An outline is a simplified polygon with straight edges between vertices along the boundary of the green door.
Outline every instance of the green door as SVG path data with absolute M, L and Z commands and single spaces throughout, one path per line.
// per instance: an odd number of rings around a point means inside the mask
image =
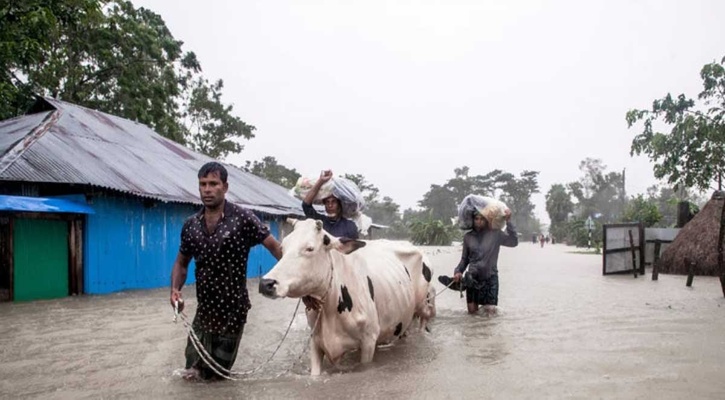
M 64 221 L 35 219 L 15 219 L 14 224 L 14 239 L 13 243 L 14 255 L 14 300 L 18 301 L 55 298 L 68 296 L 68 223 Z

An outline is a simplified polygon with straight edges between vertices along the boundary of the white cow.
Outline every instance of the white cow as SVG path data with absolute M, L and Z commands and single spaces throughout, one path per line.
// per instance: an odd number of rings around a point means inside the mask
M 327 357 L 335 365 L 346 351 L 361 349 L 361 362 L 366 363 L 372 361 L 376 345 L 389 342 L 405 333 L 416 316 L 420 318 L 422 327 L 436 314 L 430 293 L 432 271 L 424 262 L 423 254 L 410 243 L 381 240 L 369 241 L 348 240 L 343 241 L 331 236 L 323 230 L 321 221 L 307 220 L 295 223 L 293 232 L 282 243 L 283 255 L 274 268 L 260 280 L 260 292 L 270 298 L 310 296 L 319 300 L 322 305 L 319 311 L 311 310 L 307 312 L 308 321 L 313 331 L 310 348 L 311 358 L 311 375 L 320 375 L 323 356 Z

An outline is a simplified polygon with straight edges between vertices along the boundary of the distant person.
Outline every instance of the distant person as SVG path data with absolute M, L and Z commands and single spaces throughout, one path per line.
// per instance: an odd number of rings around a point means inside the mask
M 539 237 L 535 234 L 532 234 L 532 242 L 533 244 L 537 244 L 538 238 Z
M 199 190 L 203 208 L 185 221 L 181 233 L 181 245 L 172 269 L 170 302 L 173 308 L 178 303 L 179 311 L 183 310 L 182 288 L 186 281 L 188 266 L 192 258 L 196 261 L 195 275 L 196 279 L 197 311 L 192 324 L 193 329 L 206 352 L 220 365 L 230 371 L 236 359 L 248 311 L 251 306 L 246 285 L 246 273 L 249 250 L 255 245 L 262 244 L 278 259 L 282 256 L 280 244 L 270 233 L 267 227 L 250 211 L 226 201 L 225 196 L 228 189 L 227 172 L 224 166 L 216 162 L 209 162 L 201 167 L 198 173 Z M 181 376 L 187 379 L 213 379 L 216 373 L 203 361 L 189 338 L 186 347 L 186 369 Z
M 544 247 L 545 239 L 544 235 L 542 234 L 540 234 L 539 239 L 541 247 L 542 248 Z
M 497 311 L 499 284 L 497 263 L 500 250 L 500 246 L 513 247 L 518 246 L 518 235 L 510 219 L 511 213 L 507 209 L 506 216 L 507 223 L 505 232 L 497 229 L 492 229 L 484 216 L 478 213 L 474 213 L 473 228 L 464 235 L 461 260 L 455 269 L 452 281 L 459 283 L 465 288 L 468 313 L 473 314 L 478 312 L 479 306 L 483 306 L 484 312 L 489 316 L 495 315 Z M 441 276 L 438 280 L 446 286 L 451 285 L 451 277 Z M 464 278 L 463 273 L 468 270 Z
M 546 235 L 545 240 L 546 244 L 549 244 L 550 240 L 550 236 L 548 235 Z
M 343 217 L 343 210 L 341 201 L 333 195 L 328 196 L 322 200 L 327 215 L 325 216 L 317 212 L 312 205 L 322 185 L 331 180 L 333 175 L 331 170 L 326 170 L 321 172 L 320 177 L 309 191 L 303 200 L 302 207 L 306 217 L 323 221 L 323 229 L 333 236 L 354 239 L 358 239 L 359 235 L 357 225 L 352 221 Z

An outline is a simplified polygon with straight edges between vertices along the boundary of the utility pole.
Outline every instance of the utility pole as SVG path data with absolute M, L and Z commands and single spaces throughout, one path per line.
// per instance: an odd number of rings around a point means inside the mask
M 622 186 L 621 190 L 622 196 L 621 202 L 622 200 L 622 207 L 621 211 L 620 218 L 624 216 L 624 214 L 626 207 L 626 168 L 623 168 L 622 177 Z

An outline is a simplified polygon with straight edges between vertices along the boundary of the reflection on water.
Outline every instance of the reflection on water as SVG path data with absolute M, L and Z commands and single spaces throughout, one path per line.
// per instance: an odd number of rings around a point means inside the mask
M 601 276 L 600 257 L 567 253 L 564 246 L 539 247 L 523 243 L 516 249 L 503 249 L 500 258 L 500 313 L 497 317 L 468 316 L 458 292 L 447 291 L 437 297 L 438 314 L 429 333 L 414 331 L 392 346 L 378 347 L 373 364 L 360 366 L 357 351 L 344 356 L 338 369 L 326 363 L 322 377 L 309 378 L 308 344 L 309 330 L 302 310 L 295 317 L 289 335 L 274 359 L 257 373 L 238 382 L 195 383 L 183 381 L 172 373 L 183 366 L 184 329 L 172 323 L 167 289 L 0 305 L 0 397 L 73 398 L 125 397 L 132 398 L 323 398 L 344 396 L 352 398 L 539 398 L 725 398 L 725 301 L 716 278 L 696 277 L 692 288 L 685 288 L 685 277 L 661 275 L 656 283 L 647 276 Z M 292 299 L 270 300 L 258 296 L 255 281 L 250 282 L 253 306 L 234 370 L 251 370 L 266 360 L 282 338 L 297 301 Z M 446 267 L 457 264 L 460 249 L 447 248 L 429 253 L 436 274 L 450 274 Z M 185 290 L 190 312 L 194 312 L 193 287 Z

